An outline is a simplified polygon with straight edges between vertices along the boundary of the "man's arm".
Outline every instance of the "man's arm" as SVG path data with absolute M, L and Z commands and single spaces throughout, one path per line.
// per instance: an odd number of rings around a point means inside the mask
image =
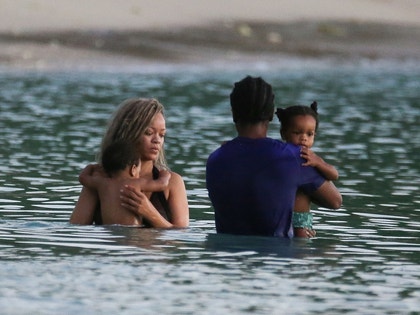
M 325 181 L 315 192 L 311 194 L 311 201 L 312 201 L 319 206 L 328 208 L 333 209 L 337 209 L 341 207 L 342 203 L 342 197 L 339 191 L 331 181 Z

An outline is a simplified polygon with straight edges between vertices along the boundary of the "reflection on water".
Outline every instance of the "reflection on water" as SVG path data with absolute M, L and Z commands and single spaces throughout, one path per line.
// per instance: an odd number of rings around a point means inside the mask
M 341 172 L 338 185 L 344 196 L 344 206 L 337 211 L 313 207 L 317 238 L 310 240 L 215 235 L 212 208 L 205 189 L 205 163 L 208 155 L 223 141 L 235 135 L 227 99 L 233 83 L 248 73 L 240 71 L 227 71 L 222 75 L 206 71 L 155 74 L 111 73 L 0 73 L 0 250 L 2 286 L 0 290 L 0 306 L 6 314 L 27 314 L 39 309 L 38 314 L 55 314 L 62 308 L 67 314 L 126 313 L 174 313 L 191 314 L 244 313 L 271 314 L 315 312 L 369 314 L 414 314 L 418 311 L 420 276 L 420 201 L 419 197 L 420 179 L 420 132 L 418 123 L 420 114 L 420 73 L 417 68 L 368 66 L 280 69 L 261 74 L 275 87 L 277 107 L 318 100 L 321 121 L 315 149 Z M 186 183 L 191 215 L 191 227 L 184 230 L 161 230 L 119 227 L 72 226 L 67 223 L 80 189 L 76 176 L 85 164 L 93 161 L 108 118 L 122 99 L 137 95 L 157 97 L 165 104 L 168 130 L 166 151 L 171 168 L 183 175 Z M 278 124 L 275 120 L 269 134 L 278 138 Z

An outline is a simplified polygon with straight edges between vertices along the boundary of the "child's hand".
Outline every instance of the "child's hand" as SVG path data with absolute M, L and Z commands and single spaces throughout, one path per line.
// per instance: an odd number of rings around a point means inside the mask
M 337 180 L 339 176 L 338 172 L 335 168 L 335 167 L 325 162 L 323 159 L 308 148 L 302 145 L 301 150 L 301 154 L 300 156 L 304 159 L 306 159 L 306 162 L 301 165 L 306 166 L 312 166 L 316 168 L 326 179 L 332 181 Z
M 86 166 L 82 171 L 82 173 L 84 173 L 88 175 L 92 175 L 96 168 L 97 168 L 97 164 L 90 164 Z
M 94 168 L 92 174 L 93 176 L 108 177 L 109 177 L 102 166 L 98 164 L 94 164 L 93 167 Z
M 301 157 L 307 161 L 301 165 L 306 166 L 311 166 L 316 167 L 320 165 L 323 161 L 322 158 L 321 158 L 310 149 L 308 147 L 302 146 L 301 149 Z
M 316 236 L 316 231 L 312 229 L 306 228 L 294 228 L 294 235 L 295 237 L 308 238 L 312 238 Z
M 79 175 L 79 182 L 82 184 L 84 184 L 87 177 L 96 176 L 106 177 L 106 174 L 103 169 L 99 164 L 89 164 L 83 169 Z
M 169 171 L 165 170 L 160 170 L 159 173 L 159 178 L 158 178 L 164 186 L 167 186 L 171 177 L 171 173 Z
M 78 178 L 80 183 L 83 184 L 85 178 L 91 176 L 92 176 L 93 173 L 95 169 L 95 164 L 88 164 L 81 172 Z

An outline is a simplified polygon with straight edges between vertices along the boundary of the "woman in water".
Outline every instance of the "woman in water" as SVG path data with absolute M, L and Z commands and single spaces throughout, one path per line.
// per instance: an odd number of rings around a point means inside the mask
M 166 128 L 163 105 L 155 99 L 141 99 L 129 99 L 121 103 L 111 120 L 103 138 L 101 146 L 101 155 L 111 145 L 119 141 L 126 141 L 138 144 L 140 148 L 141 166 L 140 177 L 149 180 L 158 178 L 160 169 L 168 169 L 164 154 L 164 140 L 166 132 Z M 143 192 L 129 185 L 121 187 L 121 203 L 124 208 L 143 218 L 143 225 L 158 228 L 184 228 L 189 226 L 189 211 L 184 181 L 180 175 L 171 171 L 170 181 L 165 190 L 158 192 Z M 96 190 L 83 187 L 76 205 L 70 218 L 70 223 L 77 224 L 102 224 L 98 195 Z

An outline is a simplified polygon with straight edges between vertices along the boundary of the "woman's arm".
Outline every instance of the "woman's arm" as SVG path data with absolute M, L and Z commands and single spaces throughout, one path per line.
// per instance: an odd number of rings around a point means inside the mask
M 189 226 L 189 210 L 187 197 L 186 190 L 184 182 L 182 178 L 178 173 L 171 172 L 172 175 L 169 184 L 169 194 L 167 198 L 170 210 L 171 210 L 172 224 L 176 227 L 180 228 L 184 228 Z
M 79 182 L 85 187 L 83 187 L 78 200 L 72 214 L 71 213 L 70 222 L 72 224 L 76 224 L 89 225 L 94 223 L 94 217 L 95 211 L 99 204 L 99 198 L 97 192 L 96 186 L 98 183 L 98 179 L 96 178 L 100 173 L 101 167 L 97 164 L 90 164 L 84 168 L 79 175 Z
M 189 212 L 185 186 L 181 176 L 172 172 L 168 187 L 168 194 L 167 198 L 169 207 L 171 212 L 171 222 L 167 221 L 157 210 L 146 196 L 146 195 L 137 189 L 131 186 L 125 186 L 121 192 L 121 203 L 124 208 L 137 214 L 144 217 L 151 225 L 152 227 L 159 228 L 184 228 L 189 226 Z
M 78 200 L 72 214 L 71 213 L 70 222 L 71 224 L 75 224 L 88 225 L 93 224 L 95 210 L 98 204 L 98 197 L 96 191 L 85 187 L 83 187 Z

